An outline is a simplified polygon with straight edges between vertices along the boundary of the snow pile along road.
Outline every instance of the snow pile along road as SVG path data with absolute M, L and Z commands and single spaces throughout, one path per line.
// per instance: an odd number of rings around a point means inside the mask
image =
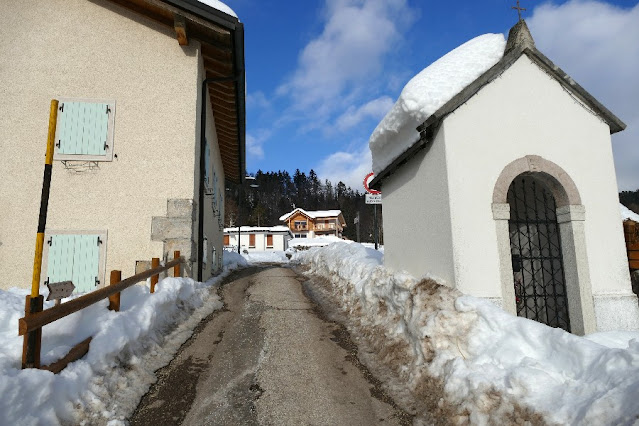
M 44 327 L 42 342 L 42 364 L 47 365 L 66 355 L 71 348 L 88 337 L 93 336 L 89 351 L 85 357 L 71 364 L 58 375 L 42 370 L 20 369 L 23 338 L 17 335 L 18 320 L 24 314 L 25 289 L 0 290 L 0 396 L 0 424 L 23 425 L 54 425 L 62 423 L 77 424 L 84 420 L 94 424 L 120 424 L 135 408 L 140 399 L 156 379 L 153 372 L 168 363 L 182 343 L 187 340 L 195 326 L 210 313 L 222 307 L 222 303 L 211 287 L 236 268 L 247 264 L 240 255 L 224 253 L 224 273 L 204 283 L 187 278 L 167 278 L 158 283 L 155 294 L 150 294 L 148 285 L 135 285 L 121 293 L 121 312 L 108 311 L 108 301 L 104 300 Z M 45 309 L 52 306 L 54 302 L 45 302 Z
M 357 244 L 336 244 L 299 253 L 292 258 L 314 275 L 330 281 L 332 292 L 349 319 L 352 333 L 363 337 L 382 363 L 391 368 L 418 401 L 414 406 L 417 415 L 427 419 L 426 411 L 455 423 L 494 424 L 501 422 L 546 421 L 564 424 L 632 424 L 639 419 L 639 333 L 619 332 L 598 333 L 589 340 L 536 322 L 508 314 L 488 301 L 464 295 L 429 278 L 418 280 L 406 274 L 391 272 L 382 267 L 382 254 Z M 443 400 L 427 401 L 438 388 L 444 396 Z

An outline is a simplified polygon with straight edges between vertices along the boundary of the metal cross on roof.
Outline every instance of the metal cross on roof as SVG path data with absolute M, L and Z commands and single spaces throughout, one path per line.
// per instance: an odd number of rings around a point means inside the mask
M 510 8 L 515 9 L 518 11 L 519 20 L 522 20 L 521 13 L 521 11 L 525 11 L 528 9 L 522 8 L 521 9 L 520 4 L 519 0 L 517 0 L 517 5 L 516 7 L 514 6 Z

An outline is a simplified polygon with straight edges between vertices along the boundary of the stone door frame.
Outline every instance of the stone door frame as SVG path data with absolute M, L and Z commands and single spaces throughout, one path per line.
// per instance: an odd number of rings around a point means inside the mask
M 596 325 L 585 237 L 585 209 L 574 181 L 560 166 L 539 156 L 529 155 L 511 162 L 503 169 L 494 186 L 492 209 L 496 227 L 502 294 L 502 305 L 505 310 L 516 315 L 516 307 L 509 233 L 510 206 L 507 200 L 508 189 L 515 178 L 523 174 L 529 175 L 544 183 L 553 194 L 557 207 L 556 211 L 562 249 L 569 315 L 572 333 L 579 335 L 589 334 L 596 331 Z

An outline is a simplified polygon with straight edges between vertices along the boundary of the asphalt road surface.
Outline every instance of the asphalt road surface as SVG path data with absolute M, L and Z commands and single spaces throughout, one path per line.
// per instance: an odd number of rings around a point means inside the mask
M 145 396 L 129 421 L 133 425 L 356 425 L 411 425 L 412 417 L 400 410 L 382 390 L 380 384 L 357 360 L 357 351 L 343 327 L 324 319 L 318 307 L 304 295 L 301 283 L 305 280 L 291 269 L 278 267 L 253 267 L 234 273 L 220 289 L 226 308 L 212 314 L 197 327 L 191 339 L 184 344 L 172 362 L 158 372 L 158 381 Z

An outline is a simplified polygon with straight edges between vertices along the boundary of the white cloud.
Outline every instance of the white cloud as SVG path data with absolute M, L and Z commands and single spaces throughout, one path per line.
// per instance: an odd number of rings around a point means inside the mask
M 290 95 L 297 109 L 310 110 L 321 113 L 332 109 L 332 103 L 364 86 L 380 73 L 385 57 L 401 39 L 401 31 L 414 20 L 415 14 L 408 6 L 406 0 L 327 0 L 325 17 L 326 21 L 323 31 L 318 37 L 310 41 L 300 54 L 297 68 L 289 81 L 278 88 L 278 94 Z
M 266 140 L 270 137 L 271 131 L 263 129 L 257 131 L 257 133 L 255 136 L 247 133 L 246 138 L 246 149 L 247 153 L 251 158 L 256 159 L 264 159 L 264 152 L 263 145 Z
M 334 184 L 341 181 L 354 190 L 360 191 L 360 193 L 364 192 L 363 183 L 364 178 L 372 169 L 372 161 L 370 152 L 367 142 L 355 150 L 350 152 L 342 151 L 331 154 L 322 160 L 318 166 L 314 168 L 321 179 L 328 179 Z
M 619 189 L 634 190 L 639 189 L 639 76 L 639 11 L 639 3 L 632 8 L 623 8 L 602 2 L 595 1 L 573 0 L 560 5 L 547 3 L 535 8 L 532 18 L 527 20 L 538 49 L 570 75 L 581 85 L 628 125 L 626 130 L 613 136 L 613 148 Z
M 370 118 L 380 121 L 393 106 L 394 102 L 389 96 L 384 96 L 368 102 L 359 107 L 351 106 L 337 119 L 336 124 L 337 129 L 341 131 L 347 130 L 355 126 L 365 119 Z
M 258 91 L 253 93 L 248 94 L 246 98 L 246 104 L 247 108 L 259 108 L 264 109 L 270 107 L 270 102 L 262 91 Z

